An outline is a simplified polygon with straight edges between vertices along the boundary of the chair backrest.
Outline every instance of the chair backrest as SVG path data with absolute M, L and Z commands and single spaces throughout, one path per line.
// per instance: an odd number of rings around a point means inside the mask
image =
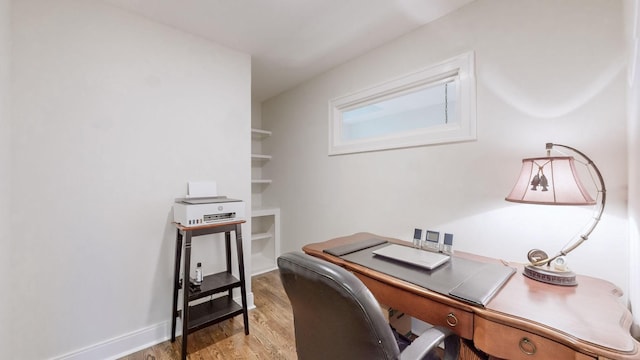
M 293 307 L 296 346 L 298 358 L 302 360 L 324 359 L 398 359 L 400 352 L 397 343 L 377 301 L 372 294 L 357 277 L 337 265 L 300 253 L 288 253 L 278 257 L 278 265 L 283 285 Z

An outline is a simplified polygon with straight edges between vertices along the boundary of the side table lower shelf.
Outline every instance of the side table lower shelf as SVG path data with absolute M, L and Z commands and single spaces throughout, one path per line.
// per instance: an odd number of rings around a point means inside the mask
M 241 282 L 231 274 L 226 272 L 220 272 L 220 273 L 204 276 L 199 290 L 189 289 L 189 301 L 196 300 L 210 295 L 235 288 L 240 287 Z
M 198 290 L 189 288 L 189 302 L 226 291 L 230 291 L 228 295 L 216 298 L 206 302 L 196 305 L 189 306 L 188 319 L 188 333 L 192 332 L 222 321 L 243 313 L 243 307 L 233 300 L 231 290 L 241 286 L 240 281 L 232 275 L 226 272 L 219 273 L 205 276 Z
M 196 305 L 192 306 L 191 305 L 189 310 L 188 331 L 190 333 L 201 329 L 211 325 L 239 315 L 243 314 L 243 308 L 231 298 L 227 295 Z

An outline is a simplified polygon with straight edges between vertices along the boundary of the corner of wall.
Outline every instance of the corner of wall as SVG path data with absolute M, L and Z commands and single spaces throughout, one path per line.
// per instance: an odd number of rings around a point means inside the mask
M 629 304 L 634 315 L 634 324 L 631 330 L 632 334 L 635 338 L 640 339 L 640 206 L 640 166 L 638 162 L 640 155 L 640 105 L 637 100 L 640 96 L 640 23 L 640 0 L 626 0 L 625 4 L 625 19 L 627 32 L 627 45 L 629 53 L 628 74 L 627 105 L 628 127 L 628 184 L 629 244 L 629 261 L 630 265 L 629 288 Z
M 4 229 L 0 235 L 0 282 L 6 284 L 13 280 L 9 277 L 11 266 L 11 231 L 12 227 L 10 223 L 11 205 L 11 181 L 10 174 L 11 138 L 10 134 L 11 128 L 10 94 L 11 32 L 11 23 L 10 0 L 0 0 L 0 226 Z M 13 307 L 11 296 L 1 296 L 0 301 L 0 347 L 0 358 L 6 359 L 15 358 L 11 352 L 11 326 L 10 311 Z M 13 294 L 9 290 L 6 295 Z M 6 289 L 11 287 L 5 285 Z

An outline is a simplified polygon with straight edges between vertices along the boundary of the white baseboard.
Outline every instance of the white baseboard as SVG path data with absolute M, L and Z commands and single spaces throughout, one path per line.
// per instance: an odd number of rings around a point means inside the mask
M 97 359 L 114 360 L 155 345 L 170 339 L 171 331 L 171 322 L 169 320 L 134 331 L 69 353 L 51 358 L 50 360 L 93 360 Z M 248 310 L 255 309 L 254 297 L 252 292 L 247 294 Z M 176 335 L 181 336 L 181 326 L 179 320 Z M 241 304 L 241 299 L 237 297 L 236 301 Z
M 251 310 L 255 308 L 253 292 L 249 292 L 248 294 L 247 292 L 247 300 L 248 310 Z M 241 304 L 241 299 L 239 298 L 234 298 L 235 301 Z
M 52 358 L 52 360 L 84 360 L 107 359 L 117 359 L 140 350 L 144 349 L 162 342 L 168 340 L 170 335 L 170 322 L 166 321 L 142 329 L 125 334 L 57 357 Z

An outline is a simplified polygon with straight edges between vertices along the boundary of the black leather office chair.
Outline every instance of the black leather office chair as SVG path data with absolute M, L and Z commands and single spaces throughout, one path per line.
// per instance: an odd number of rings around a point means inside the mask
M 292 305 L 294 318 L 296 348 L 299 360 L 335 360 L 339 359 L 352 360 L 395 359 L 436 359 L 435 350 L 440 342 L 445 341 L 445 360 L 458 359 L 459 338 L 447 329 L 436 327 L 430 328 L 401 352 L 393 332 L 373 295 L 357 277 L 346 270 L 332 263 L 298 252 L 281 255 L 277 260 L 283 285 Z

